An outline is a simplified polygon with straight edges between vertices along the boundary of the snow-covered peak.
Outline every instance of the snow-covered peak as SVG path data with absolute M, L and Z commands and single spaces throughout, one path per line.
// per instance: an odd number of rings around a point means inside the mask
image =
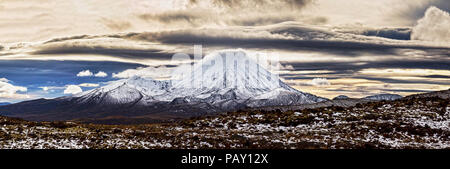
M 153 96 L 163 94 L 167 92 L 167 90 L 171 88 L 171 84 L 170 81 L 164 81 L 156 80 L 149 78 L 144 78 L 136 76 L 133 77 L 127 80 L 123 83 L 128 86 L 136 89 L 146 95 Z
M 279 88 L 284 88 L 284 90 L 291 90 L 291 88 L 285 88 L 277 75 L 271 73 L 266 69 L 268 64 L 267 59 L 264 55 L 256 53 L 249 53 L 242 50 L 224 50 L 209 54 L 203 59 L 187 69 L 176 70 L 176 73 L 185 73 L 179 81 L 174 81 L 174 90 L 181 90 L 187 95 L 195 95 L 203 93 L 209 93 L 213 91 L 216 93 L 224 93 L 233 90 L 240 97 L 255 97 L 269 92 Z
M 301 92 L 292 88 L 280 80 L 277 75 L 271 73 L 265 68 L 270 68 L 264 55 L 248 53 L 242 50 L 226 50 L 212 53 L 207 56 L 193 65 L 177 67 L 174 72 L 175 75 L 181 75 L 180 78 L 169 81 L 162 81 L 146 78 L 136 76 L 128 79 L 119 80 L 102 87 L 75 95 L 71 98 L 76 98 L 78 102 L 118 104 L 150 104 L 161 101 L 177 103 L 181 100 L 191 102 L 204 102 L 213 104 L 225 101 L 237 101 L 240 103 L 250 100 L 271 100 L 272 103 L 279 103 L 285 105 L 292 102 L 299 103 L 314 103 L 325 99 Z M 289 100 L 289 98 L 295 98 L 295 101 Z M 172 102 L 177 99 L 178 101 Z

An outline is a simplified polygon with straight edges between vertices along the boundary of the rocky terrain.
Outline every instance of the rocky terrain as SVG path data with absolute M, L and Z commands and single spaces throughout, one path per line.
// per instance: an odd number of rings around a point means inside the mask
M 113 125 L 81 124 L 73 122 L 33 122 L 4 117 L 0 117 L 0 148 L 58 148 L 129 149 L 171 149 L 175 148 L 202 149 L 256 148 L 299 149 L 339 149 L 343 148 L 358 149 L 450 149 L 450 109 L 449 100 L 450 90 L 411 96 L 392 101 L 366 102 L 347 107 L 333 106 L 318 108 L 305 108 L 297 110 L 279 110 L 262 111 L 254 110 L 233 112 L 209 117 L 200 117 L 169 123 L 163 123 L 140 125 Z

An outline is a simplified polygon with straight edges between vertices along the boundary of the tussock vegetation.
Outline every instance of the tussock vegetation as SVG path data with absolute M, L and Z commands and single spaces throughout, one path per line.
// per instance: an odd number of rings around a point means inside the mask
M 106 125 L 80 124 L 72 122 L 30 122 L 14 118 L 0 117 L 0 148 L 82 148 L 107 149 L 176 148 L 191 148 L 195 149 L 212 148 L 224 149 L 235 148 L 303 149 L 374 148 L 388 149 L 397 148 L 450 148 L 450 114 L 449 99 L 443 99 L 436 97 L 428 98 L 412 98 L 394 101 L 383 101 L 366 103 L 347 108 L 339 107 L 331 107 L 293 111 L 257 111 L 235 112 L 209 117 L 199 117 L 172 123 L 165 123 L 142 125 Z

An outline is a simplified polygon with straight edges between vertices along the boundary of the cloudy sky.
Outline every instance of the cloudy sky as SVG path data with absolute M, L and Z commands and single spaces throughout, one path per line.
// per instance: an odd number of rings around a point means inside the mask
M 375 1 L 363 0 L 0 0 L 0 102 L 15 102 L 32 99 L 65 96 L 105 85 L 112 81 L 136 75 L 164 79 L 178 63 L 170 61 L 173 54 L 180 52 L 192 54 L 194 45 L 202 45 L 204 54 L 217 50 L 239 48 L 254 52 L 266 52 L 279 54 L 283 69 L 278 72 L 285 82 L 300 90 L 321 96 L 331 98 L 338 95 L 358 97 L 382 93 L 394 93 L 404 95 L 431 91 L 450 89 L 450 0 L 379 0 Z

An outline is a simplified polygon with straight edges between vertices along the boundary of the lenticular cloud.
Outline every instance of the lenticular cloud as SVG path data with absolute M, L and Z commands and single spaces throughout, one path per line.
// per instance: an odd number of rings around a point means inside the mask
M 411 36 L 411 40 L 422 40 L 426 41 L 445 42 L 450 42 L 450 16 L 448 12 L 443 11 L 433 6 L 428 8 L 426 12 L 424 17 L 418 21 L 417 25 L 413 28 Z

